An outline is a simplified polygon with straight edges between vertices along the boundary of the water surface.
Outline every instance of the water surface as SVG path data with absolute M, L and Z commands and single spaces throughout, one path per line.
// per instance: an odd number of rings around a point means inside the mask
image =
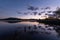
M 49 25 L 41 23 L 35 22 L 27 22 L 29 21 L 24 22 L 26 21 L 22 22 L 12 23 L 0 21 L 0 40 L 60 40 L 60 26 L 56 25 Z

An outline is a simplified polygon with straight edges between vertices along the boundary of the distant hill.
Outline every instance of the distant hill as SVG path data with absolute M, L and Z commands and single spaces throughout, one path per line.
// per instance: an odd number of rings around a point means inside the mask
M 22 20 L 18 18 L 9 17 L 11 18 L 7 18 L 1 19 L 0 20 Z

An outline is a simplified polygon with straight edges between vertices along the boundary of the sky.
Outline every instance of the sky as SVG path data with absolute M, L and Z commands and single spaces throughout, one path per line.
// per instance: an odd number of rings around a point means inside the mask
M 16 12 L 23 12 L 21 13 L 28 12 L 33 12 L 29 10 L 26 8 L 30 5 L 35 6 L 33 7 L 38 7 L 40 9 L 36 11 L 40 12 L 41 11 L 40 8 L 44 8 L 49 6 L 50 8 L 51 6 L 51 10 L 55 10 L 56 7 L 60 7 L 60 0 L 0 0 L 0 18 L 12 17 L 23 18 L 45 18 L 40 16 L 40 15 L 33 16 L 35 15 L 29 15 L 19 14 Z M 42 13 L 42 15 L 43 15 L 43 14 Z

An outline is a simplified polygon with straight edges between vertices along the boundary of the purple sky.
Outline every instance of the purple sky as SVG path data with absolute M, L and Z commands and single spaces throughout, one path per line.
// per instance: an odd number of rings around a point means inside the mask
M 35 6 L 33 7 L 38 7 L 40 9 L 36 11 L 39 12 L 41 11 L 40 8 L 44 8 L 49 6 L 50 8 L 51 6 L 51 10 L 56 10 L 54 9 L 58 6 L 59 8 L 60 4 L 60 0 L 0 0 L 0 18 L 10 17 L 14 17 L 25 18 L 41 18 L 41 16 L 37 15 L 36 16 L 32 15 L 30 15 L 18 14 L 17 11 L 20 12 L 24 13 L 25 12 L 32 12 L 28 10 L 27 11 L 27 7 L 30 5 Z M 41 15 L 44 16 L 44 14 Z

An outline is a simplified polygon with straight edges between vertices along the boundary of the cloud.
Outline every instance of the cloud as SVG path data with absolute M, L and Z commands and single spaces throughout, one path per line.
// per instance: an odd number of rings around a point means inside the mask
M 19 14 L 27 15 L 31 12 L 22 12 L 16 11 L 18 15 Z
M 29 13 L 24 13 L 24 15 L 27 15 Z
M 45 11 L 40 12 L 43 13 L 45 13 Z
M 37 14 L 40 15 L 41 15 L 41 13 Z
M 59 15 L 60 15 L 60 8 L 59 8 L 55 11 L 52 12 L 56 14 Z
M 35 16 L 37 13 L 37 12 L 33 12 Z
M 46 8 L 41 8 L 41 10 L 52 9 L 49 7 L 44 7 Z
M 50 9 L 50 7 L 46 7 L 45 9 Z
M 48 11 L 46 12 L 51 13 L 53 11 Z
M 34 11 L 40 9 L 38 7 L 30 6 L 29 5 L 28 10 L 30 10 Z
M 49 15 L 47 13 L 44 15 Z
M 15 11 L 19 14 L 23 14 L 21 12 L 17 11 Z

